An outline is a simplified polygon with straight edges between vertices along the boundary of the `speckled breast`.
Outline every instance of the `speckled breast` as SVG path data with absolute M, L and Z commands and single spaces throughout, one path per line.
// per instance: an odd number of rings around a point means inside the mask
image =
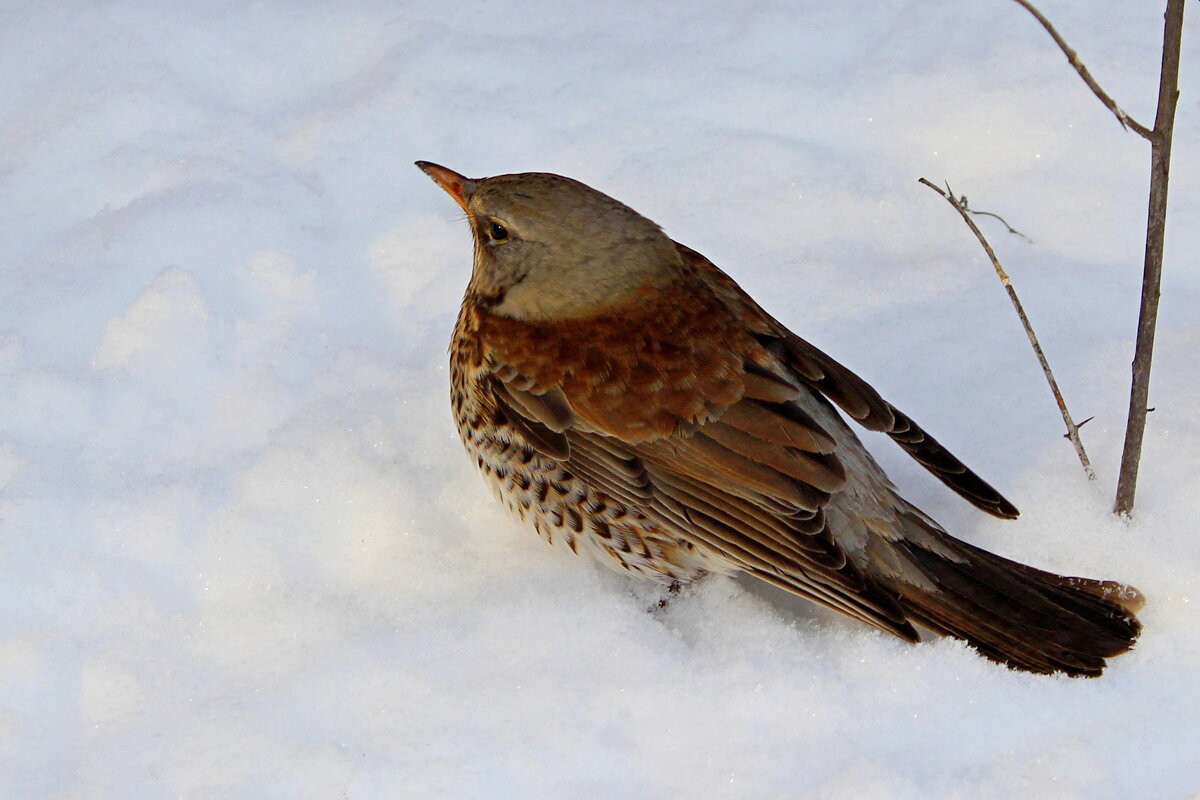
M 642 511 L 596 490 L 572 473 L 569 464 L 539 454 L 497 412 L 486 383 L 488 375 L 482 365 L 472 364 L 470 343 L 461 339 L 461 325 L 451 352 L 451 400 L 455 421 L 463 444 L 499 500 L 520 519 L 529 524 L 550 544 L 566 546 L 577 554 L 592 557 L 609 567 L 665 582 L 693 580 L 706 571 L 703 557 L 689 542 L 683 542 Z

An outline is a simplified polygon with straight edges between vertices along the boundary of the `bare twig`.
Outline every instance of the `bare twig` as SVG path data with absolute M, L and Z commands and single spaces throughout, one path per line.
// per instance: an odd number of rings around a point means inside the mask
M 1014 228 L 1001 216 L 992 212 L 974 209 L 970 208 L 967 197 L 963 195 L 957 198 L 963 209 L 973 215 L 982 216 L 986 216 L 994 218 L 1001 222 L 1010 234 L 1014 234 L 1032 244 L 1032 240 L 1018 230 Z M 953 193 L 947 183 L 947 190 L 953 197 Z
M 1168 0 L 1165 16 L 1163 51 L 1155 126 L 1152 137 L 1151 172 L 1142 290 L 1135 353 L 1132 365 L 1132 384 L 1127 424 L 1114 510 L 1117 514 L 1130 515 L 1133 506 L 1149 396 L 1149 385 L 1160 288 L 1173 128 L 1178 95 L 1178 77 L 1184 0 Z
M 1071 416 L 1043 351 L 1008 275 L 1002 267 L 990 245 L 982 233 L 968 215 L 966 205 L 951 193 L 943 190 L 923 177 L 918 180 L 939 194 L 955 208 L 983 247 L 1007 292 L 1018 315 L 1058 405 L 1072 443 L 1085 472 L 1090 480 L 1095 480 L 1096 476 L 1079 437 L 1078 428 Z
M 1085 419 L 1077 424 L 1077 429 L 1080 429 L 1095 418 L 1094 416 Z M 1069 432 L 1065 434 L 1063 434 L 1063 438 L 1068 439 L 1070 438 Z
M 1036 18 L 1054 40 L 1065 55 L 1072 66 L 1095 95 L 1116 117 L 1122 126 L 1135 132 L 1153 143 L 1157 133 L 1157 125 L 1155 131 L 1150 130 L 1127 114 L 1097 83 L 1079 57 L 1076 51 L 1070 47 L 1046 17 L 1027 0 L 1014 0 Z
M 1011 226 L 1004 218 L 999 215 L 992 212 L 976 210 L 968 208 L 969 213 L 975 215 L 992 217 L 1000 221 L 1006 228 L 1008 233 L 1016 235 L 1030 243 L 1033 243 L 1030 238 Z

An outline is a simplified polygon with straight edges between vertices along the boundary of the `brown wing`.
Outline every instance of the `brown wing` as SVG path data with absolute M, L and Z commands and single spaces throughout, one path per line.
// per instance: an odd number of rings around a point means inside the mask
M 814 346 L 794 334 L 758 306 L 737 284 L 703 256 L 676 243 L 683 260 L 706 279 L 718 294 L 755 331 L 761 344 L 784 361 L 796 376 L 830 400 L 867 429 L 886 433 L 919 463 L 950 488 L 978 508 L 998 517 L 1012 519 L 1019 516 L 1018 509 L 906 415 L 888 402 L 864 380 Z
M 898 445 L 942 482 L 976 507 L 1000 518 L 1013 519 L 1019 517 L 1019 510 L 904 413 L 886 401 L 862 379 L 807 342 L 785 330 L 782 342 L 789 366 L 867 429 L 887 433 Z
M 567 470 L 609 497 L 639 510 L 679 536 L 753 575 L 914 642 L 918 638 L 894 595 L 861 571 L 834 537 L 823 510 L 832 495 L 842 490 L 847 478 L 833 436 L 793 401 L 809 389 L 787 379 L 782 366 L 739 325 L 721 326 L 729 310 L 701 286 L 675 297 L 665 297 L 649 312 L 655 320 L 630 319 L 635 310 L 611 320 L 589 320 L 589 330 L 577 332 L 558 322 L 556 331 L 494 318 L 484 321 L 495 405 L 536 450 L 561 461 Z M 698 328 L 680 335 L 680 324 Z M 664 331 L 661 341 L 645 331 Z

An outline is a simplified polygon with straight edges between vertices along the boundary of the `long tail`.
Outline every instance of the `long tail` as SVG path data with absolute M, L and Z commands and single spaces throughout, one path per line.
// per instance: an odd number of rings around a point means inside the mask
M 927 535 L 893 543 L 936 587 L 932 589 L 901 581 L 890 582 L 893 590 L 900 594 L 908 617 L 934 631 L 966 640 L 984 656 L 1021 670 L 1039 673 L 1061 672 L 1073 676 L 1098 676 L 1106 666 L 1106 659 L 1130 650 L 1142 629 L 1135 615 L 1144 604 L 1144 598 L 1136 589 L 1116 582 L 1061 576 L 1015 562 L 950 537 L 922 516 L 905 521 L 922 527 L 925 533 L 936 537 L 936 549 L 919 544 Z

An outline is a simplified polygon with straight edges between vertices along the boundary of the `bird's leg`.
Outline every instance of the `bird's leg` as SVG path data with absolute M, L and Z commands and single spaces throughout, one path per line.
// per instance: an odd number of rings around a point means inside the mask
M 683 585 L 677 580 L 673 580 L 668 586 L 659 600 L 657 606 L 660 610 L 668 607 L 670 600 L 679 595 Z
M 646 609 L 648 614 L 657 614 L 663 610 L 670 606 L 672 600 L 676 599 L 683 590 L 683 584 L 677 581 L 673 581 L 662 591 L 662 595 L 656 603 Z M 691 581 L 688 585 L 696 582 Z

